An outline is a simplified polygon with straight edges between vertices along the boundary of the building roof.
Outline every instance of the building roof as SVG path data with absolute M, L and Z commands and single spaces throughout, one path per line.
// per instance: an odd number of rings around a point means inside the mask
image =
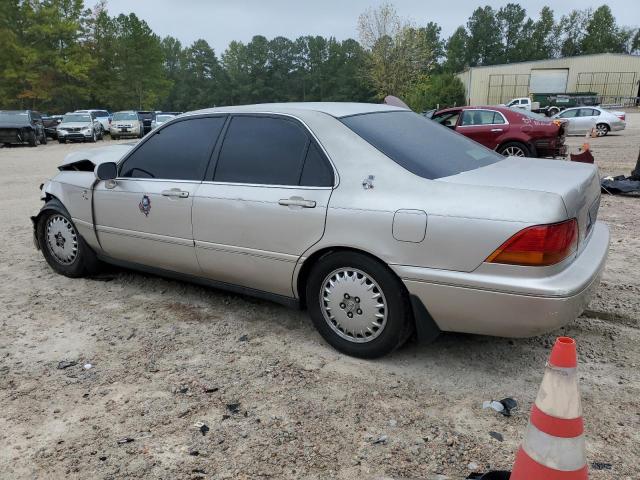
M 366 113 L 393 111 L 402 111 L 407 109 L 383 104 L 340 102 L 290 102 L 288 103 L 270 103 L 249 105 L 222 107 L 212 108 L 189 112 L 191 114 L 216 113 L 273 113 L 294 114 L 301 111 L 311 111 L 322 112 L 337 118 Z
M 546 62 L 566 62 L 571 60 L 591 57 L 614 56 L 630 58 L 637 58 L 640 62 L 640 55 L 617 53 L 600 53 L 596 54 L 587 54 L 567 57 L 553 58 L 507 63 L 487 65 L 482 65 L 471 67 L 467 67 L 462 73 L 474 69 L 481 69 L 488 68 L 503 67 L 524 64 L 532 64 Z

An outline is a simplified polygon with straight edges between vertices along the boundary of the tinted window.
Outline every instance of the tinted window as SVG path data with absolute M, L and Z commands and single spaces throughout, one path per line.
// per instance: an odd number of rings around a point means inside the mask
M 572 118 L 577 116 L 578 110 L 576 109 L 572 110 L 566 110 L 559 115 L 559 117 L 564 118 Z
M 580 115 L 581 117 L 594 116 L 598 115 L 598 112 L 593 109 L 589 108 L 583 108 L 581 109 L 580 110 Z
M 120 172 L 120 177 L 147 178 L 186 180 L 202 180 L 209 158 L 210 150 L 220 133 L 225 120 L 224 116 L 186 120 L 176 123 L 158 131 L 154 134 L 124 162 Z
M 447 129 L 412 112 L 398 111 L 357 115 L 343 118 L 342 122 L 369 143 L 410 172 L 428 179 L 433 179 L 452 175 L 498 162 L 505 159 L 495 152 L 459 134 Z
M 332 187 L 334 183 L 333 171 L 331 166 L 321 153 L 319 149 L 315 144 L 311 143 L 307 153 L 300 181 L 300 185 L 305 186 Z
M 463 115 L 462 126 L 481 125 L 486 125 L 498 123 L 502 124 L 504 121 L 501 115 L 493 111 L 483 110 L 464 110 Z
M 432 116 L 432 120 L 437 122 L 445 126 L 450 127 L 455 127 L 457 123 L 459 115 L 460 115 L 460 111 L 456 111 L 452 112 L 447 112 Z
M 298 185 L 301 172 L 303 157 L 307 148 L 308 137 L 303 129 L 295 123 L 284 119 L 268 117 L 237 116 L 233 118 L 225 136 L 215 173 L 214 181 L 227 182 L 281 185 Z

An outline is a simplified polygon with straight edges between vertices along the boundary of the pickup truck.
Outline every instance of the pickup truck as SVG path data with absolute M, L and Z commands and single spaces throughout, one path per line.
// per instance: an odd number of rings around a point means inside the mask
M 550 117 L 567 108 L 579 106 L 594 106 L 598 105 L 598 101 L 597 94 L 593 92 L 580 92 L 571 94 L 563 93 L 533 93 L 528 97 L 514 98 L 503 106 L 522 109 L 545 115 Z

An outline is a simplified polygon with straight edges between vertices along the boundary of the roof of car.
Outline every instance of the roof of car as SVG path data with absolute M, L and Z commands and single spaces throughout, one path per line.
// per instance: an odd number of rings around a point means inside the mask
M 349 102 L 291 102 L 289 103 L 269 103 L 249 105 L 222 107 L 212 108 L 189 112 L 189 114 L 218 113 L 216 112 L 263 113 L 294 113 L 302 110 L 322 112 L 337 118 L 366 113 L 394 111 L 405 111 L 408 109 L 382 104 L 361 103 Z

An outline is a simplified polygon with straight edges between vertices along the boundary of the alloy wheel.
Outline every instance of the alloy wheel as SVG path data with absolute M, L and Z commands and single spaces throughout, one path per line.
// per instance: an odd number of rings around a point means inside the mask
M 372 341 L 382 333 L 387 323 L 388 309 L 386 299 L 382 290 L 376 281 L 364 272 L 354 268 L 345 267 L 335 270 L 325 277 L 321 285 L 320 298 L 320 305 L 323 316 L 328 325 L 337 335 L 346 340 L 355 343 L 364 343 Z
M 52 256 L 61 264 L 65 265 L 69 265 L 73 263 L 77 257 L 78 253 L 78 238 L 74 227 L 69 220 L 60 214 L 54 214 L 48 220 L 46 226 L 46 241 L 47 247 Z
M 503 150 L 503 155 L 506 156 L 524 157 L 526 156 L 524 151 L 522 148 L 515 146 L 509 146 Z

